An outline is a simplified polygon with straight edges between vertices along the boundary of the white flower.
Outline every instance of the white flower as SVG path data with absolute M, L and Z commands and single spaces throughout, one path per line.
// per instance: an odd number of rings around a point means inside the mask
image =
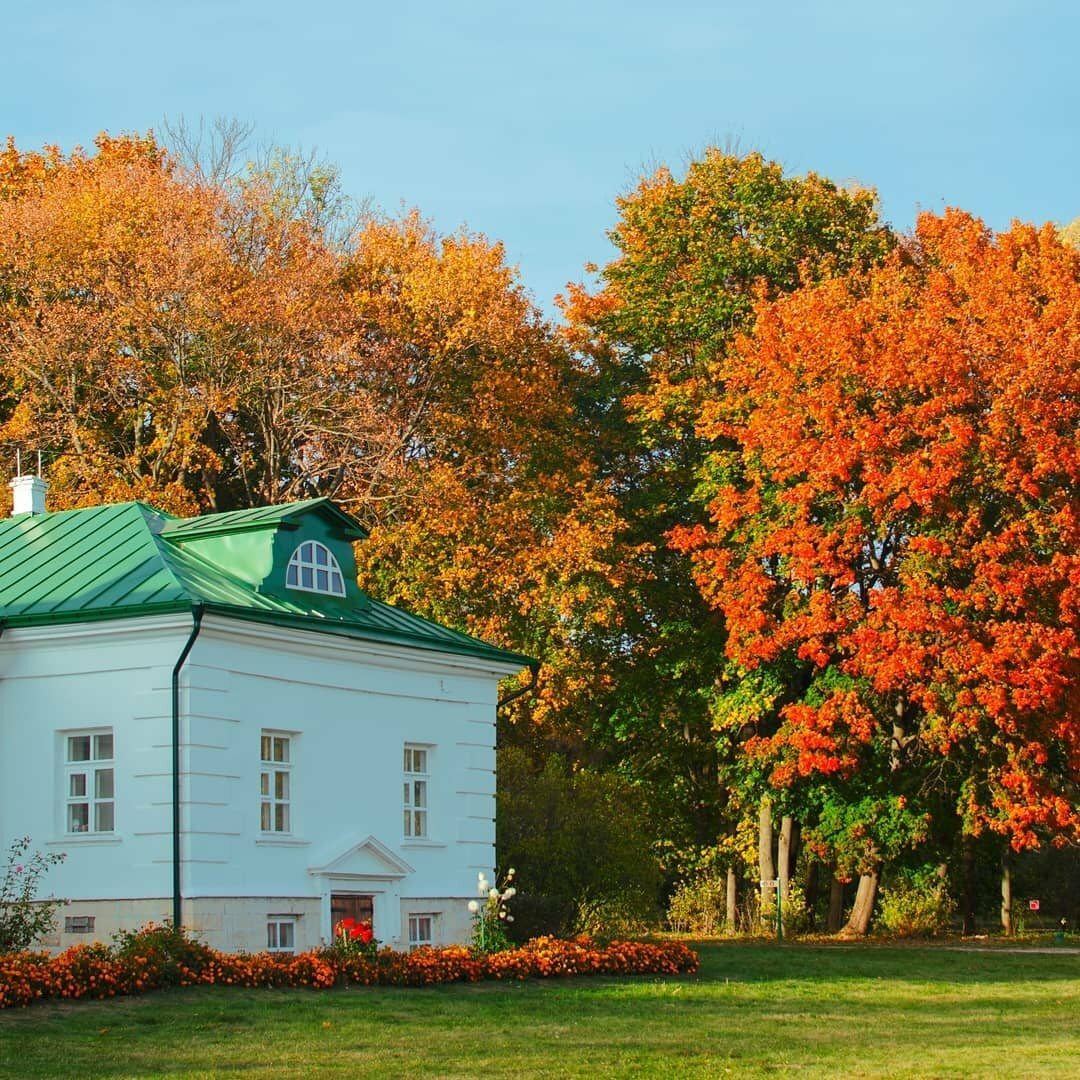
M 503 895 L 504 899 L 508 899 L 516 895 L 516 889 L 512 887 L 505 890 Z
M 506 917 L 506 921 L 509 922 L 513 922 L 515 918 L 511 915 L 507 914 Z
M 490 888 L 488 895 L 489 899 L 498 899 L 500 896 L 499 890 L 496 888 Z
M 479 910 L 480 904 L 475 900 L 471 900 L 468 904 L 468 909 L 472 914 L 476 914 Z
M 507 878 L 511 878 L 513 877 L 515 873 L 515 869 L 514 868 L 510 868 L 507 872 Z
M 502 919 L 506 919 L 507 917 L 506 912 L 500 910 L 499 914 L 499 918 Z

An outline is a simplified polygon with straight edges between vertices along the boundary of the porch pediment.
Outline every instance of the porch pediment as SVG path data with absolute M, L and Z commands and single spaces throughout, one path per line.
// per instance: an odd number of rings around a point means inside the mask
M 390 881 L 399 880 L 414 872 L 414 868 L 373 836 L 369 835 L 364 839 L 351 845 L 321 865 L 308 867 L 308 873 L 314 876 L 348 880 Z

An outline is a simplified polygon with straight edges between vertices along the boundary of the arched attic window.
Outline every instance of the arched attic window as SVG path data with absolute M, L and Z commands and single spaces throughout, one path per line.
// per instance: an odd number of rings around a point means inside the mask
M 339 564 L 331 551 L 324 545 L 316 541 L 305 541 L 298 546 L 290 558 L 286 573 L 286 584 L 288 588 L 342 597 L 346 596 L 343 577 Z

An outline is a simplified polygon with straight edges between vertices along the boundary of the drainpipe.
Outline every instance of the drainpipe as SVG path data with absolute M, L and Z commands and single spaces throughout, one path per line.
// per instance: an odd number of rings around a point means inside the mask
M 538 662 L 529 662 L 530 680 L 523 686 L 511 691 L 497 701 L 496 713 L 509 703 L 534 690 L 537 684 L 540 666 Z M 499 749 L 499 728 L 496 724 L 496 749 Z
M 173 927 L 178 930 L 182 928 L 181 903 L 181 824 L 180 745 L 180 687 L 179 682 L 181 669 L 193 646 L 200 631 L 204 610 L 203 604 L 195 604 L 192 609 L 193 623 L 191 632 L 173 668 L 171 685 L 172 691 L 172 855 Z
M 536 688 L 540 666 L 538 662 L 532 661 L 528 666 L 531 674 L 529 682 L 523 686 L 508 693 L 497 702 L 496 709 L 500 709 L 512 701 Z

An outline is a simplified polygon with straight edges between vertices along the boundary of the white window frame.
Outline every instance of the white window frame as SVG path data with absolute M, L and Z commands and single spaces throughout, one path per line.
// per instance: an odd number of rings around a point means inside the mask
M 285 584 L 289 589 L 345 598 L 346 593 L 343 572 L 334 554 L 326 545 L 314 540 L 305 540 L 299 544 L 293 552 L 286 569 Z
M 115 754 L 115 735 L 112 728 L 98 727 L 63 732 L 63 789 L 62 808 L 65 835 L 74 836 L 95 836 L 116 835 Z M 75 741 L 88 739 L 87 758 L 75 760 L 72 756 Z M 74 827 L 74 811 L 76 807 L 85 807 L 85 825 Z M 104 756 L 103 739 L 108 739 L 109 756 Z
M 410 949 L 419 948 L 425 946 L 434 946 L 434 936 L 437 913 L 431 912 L 422 912 L 420 913 L 410 913 L 408 917 L 408 944 Z M 422 932 L 426 927 L 426 937 Z
M 404 746 L 403 763 L 403 835 L 406 840 L 424 840 L 430 838 L 430 799 L 431 777 L 430 768 L 432 749 L 430 745 L 406 742 Z
M 293 787 L 295 735 L 289 732 L 266 729 L 260 731 L 259 829 L 263 836 L 283 836 L 292 835 L 294 799 Z
M 266 951 L 274 953 L 296 954 L 296 932 L 297 920 L 296 916 L 268 915 L 267 920 L 267 942 Z M 287 936 L 288 942 L 284 940 Z

